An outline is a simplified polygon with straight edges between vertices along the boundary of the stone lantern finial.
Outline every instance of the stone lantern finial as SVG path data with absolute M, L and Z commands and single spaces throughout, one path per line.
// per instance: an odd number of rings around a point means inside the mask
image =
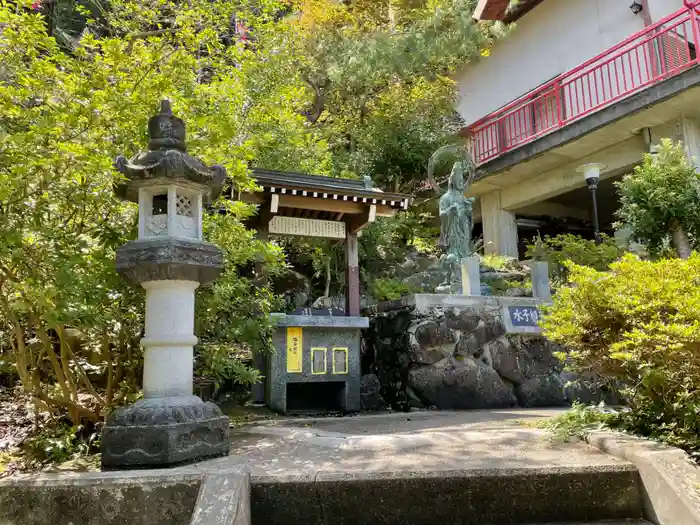
M 186 127 L 183 120 L 173 115 L 170 102 L 166 99 L 161 102 L 159 113 L 150 118 L 148 124 L 149 150 L 138 154 L 129 160 L 120 155 L 115 159 L 115 168 L 125 176 L 127 180 L 119 183 L 115 188 L 116 195 L 132 202 L 138 202 L 138 191 L 140 187 L 152 185 L 153 181 L 159 179 L 199 186 L 203 191 L 204 201 L 214 200 L 219 194 L 226 178 L 226 169 L 218 165 L 208 166 L 187 153 L 186 136 Z
M 171 105 L 169 100 L 165 99 L 161 101 L 160 112 L 149 119 L 148 127 L 149 141 L 148 146 L 150 150 L 155 150 L 172 148 L 183 152 L 187 152 L 186 139 L 186 127 L 183 120 L 173 115 Z

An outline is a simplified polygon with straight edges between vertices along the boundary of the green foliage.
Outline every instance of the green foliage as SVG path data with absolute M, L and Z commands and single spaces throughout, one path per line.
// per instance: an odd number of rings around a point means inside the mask
M 573 438 L 583 438 L 588 434 L 594 431 L 603 429 L 614 425 L 618 417 L 618 413 L 604 411 L 602 406 L 589 406 L 578 403 L 574 403 L 571 409 L 564 413 L 551 419 L 544 420 L 538 425 L 548 430 L 553 433 L 556 439 L 562 441 L 568 441 Z
M 571 370 L 584 375 L 593 375 L 619 388 L 631 412 L 624 416 L 625 425 L 644 433 L 690 447 L 700 433 L 700 392 L 697 388 L 700 380 L 700 255 L 694 254 L 686 260 L 641 261 L 630 255 L 611 265 L 609 272 L 601 272 L 589 267 L 570 265 L 569 285 L 559 290 L 543 322 L 544 334 L 552 341 L 567 347 L 568 352 L 561 356 Z
M 230 175 L 230 192 L 251 188 L 248 166 L 347 176 L 370 174 L 387 189 L 420 190 L 425 161 L 434 148 L 452 138 L 461 125 L 453 109 L 457 90 L 449 76 L 466 61 L 483 55 L 500 30 L 472 21 L 473 0 L 397 1 L 384 5 L 364 0 L 349 4 L 328 1 L 224 0 L 129 0 L 60 2 L 35 12 L 8 0 L 0 0 L 0 48 L 3 54 L 0 81 L 0 356 L 11 356 L 23 386 L 42 410 L 69 414 L 74 424 L 103 419 L 112 408 L 138 395 L 142 354 L 138 343 L 143 325 L 143 294 L 120 279 L 114 269 L 115 248 L 136 236 L 136 207 L 116 200 L 111 189 L 119 177 L 111 165 L 116 154 L 132 155 L 145 147 L 146 122 L 164 96 L 171 100 L 175 112 L 187 122 L 189 151 L 206 162 L 225 165 Z M 272 278 L 285 268 L 279 246 L 255 240 L 240 222 L 253 211 L 249 206 L 220 202 L 213 207 L 226 210 L 205 220 L 205 236 L 223 249 L 227 269 L 218 281 L 197 293 L 198 370 L 221 380 L 254 381 L 253 375 L 240 364 L 240 351 L 264 351 L 270 344 L 268 313 L 278 307 L 276 296 L 246 269 L 259 263 Z M 412 246 L 430 250 L 436 233 L 432 212 L 426 208 L 366 230 L 360 249 L 370 266 L 363 275 L 364 283 L 388 273 Z M 342 289 L 338 248 L 313 246 L 313 267 L 319 278 L 337 272 L 337 289 Z M 230 21 L 236 17 L 252 28 L 253 38 L 243 43 Z M 284 18 L 291 8 L 302 12 Z
M 374 223 L 363 229 L 362 236 L 359 241 L 359 255 L 362 262 L 361 269 L 361 276 L 364 284 L 370 286 L 373 280 L 386 277 L 392 278 L 396 267 L 405 261 L 408 253 L 414 250 L 423 253 L 434 253 L 437 249 L 437 239 L 439 235 L 439 227 L 434 226 L 434 216 L 428 212 L 417 209 L 399 215 L 390 219 L 380 218 Z
M 100 448 L 100 433 L 94 429 L 89 429 L 83 426 L 73 426 L 60 422 L 56 424 L 50 424 L 24 442 L 23 448 L 29 455 L 32 460 L 40 462 L 60 463 L 99 452 Z
M 268 276 L 272 277 L 285 270 L 284 255 L 279 247 L 256 239 L 254 231 L 246 229 L 241 221 L 251 214 L 250 207 L 238 202 L 221 202 L 226 213 L 208 215 L 204 220 L 203 229 L 205 237 L 222 249 L 225 271 L 217 280 L 198 294 L 196 308 L 196 330 L 206 354 L 231 357 L 226 366 L 230 379 L 234 379 L 233 372 L 242 370 L 238 362 L 233 362 L 234 348 L 243 346 L 250 351 L 269 351 L 272 326 L 268 315 L 280 308 L 280 301 L 268 287 L 239 274 L 239 268 L 256 263 L 264 267 Z M 247 383 L 254 382 L 252 371 L 247 371 L 240 380 Z
M 6 359 L 0 358 L 0 386 L 5 385 L 9 386 L 13 385 L 17 378 L 16 367 L 14 361 L 8 358 Z
M 480 256 L 481 265 L 485 266 L 492 269 L 502 271 L 506 271 L 511 268 L 512 259 L 506 256 L 500 255 L 489 254 L 485 254 Z
M 407 284 L 395 279 L 387 278 L 381 278 L 373 281 L 371 287 L 371 294 L 373 298 L 379 301 L 386 301 L 399 299 L 403 296 L 418 292 L 419 290 L 414 288 Z
M 520 281 L 512 279 L 494 278 L 484 278 L 483 283 L 489 286 L 493 295 L 498 296 L 507 295 L 507 291 L 513 289 L 521 289 L 525 291 L 526 295 L 531 296 L 532 294 L 532 283 L 530 279 Z
M 247 366 L 242 361 L 242 355 L 251 355 L 241 348 L 230 344 L 215 343 L 203 343 L 198 346 L 195 358 L 195 376 L 201 378 L 212 380 L 217 389 L 229 382 L 247 385 L 253 385 L 261 379 L 258 371 Z
M 617 260 L 624 254 L 624 250 L 617 245 L 614 239 L 602 234 L 600 245 L 592 240 L 585 239 L 571 234 L 561 234 L 555 237 L 536 238 L 534 244 L 527 246 L 526 257 L 539 261 L 545 261 L 549 263 L 550 274 L 554 280 L 560 282 L 565 279 L 568 271 L 566 266 L 569 261 L 579 265 L 586 266 L 601 271 L 607 270 L 611 263 Z
M 681 143 L 674 144 L 670 139 L 663 139 L 655 154 L 645 154 L 642 165 L 636 167 L 633 173 L 625 176 L 618 186 L 622 205 L 618 213 L 621 224 L 630 228 L 636 241 L 647 245 L 650 252 L 657 255 L 664 250 L 674 232 L 683 231 L 682 238 L 674 237 L 673 243 L 680 256 L 685 256 L 689 252 L 688 239 L 683 239 L 687 233 L 691 246 L 697 247 L 700 237 L 700 177 L 692 160 L 687 157 L 685 149 Z

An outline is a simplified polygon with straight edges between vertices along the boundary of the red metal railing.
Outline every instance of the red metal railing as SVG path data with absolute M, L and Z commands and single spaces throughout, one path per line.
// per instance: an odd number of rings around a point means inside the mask
M 469 126 L 476 163 L 482 164 L 542 136 L 674 75 L 699 63 L 700 37 L 700 14 L 695 6 L 690 5 L 610 48 L 606 51 L 534 90 Z

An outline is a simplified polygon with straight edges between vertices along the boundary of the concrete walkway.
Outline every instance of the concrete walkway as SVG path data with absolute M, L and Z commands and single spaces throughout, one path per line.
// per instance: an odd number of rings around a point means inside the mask
M 515 409 L 461 412 L 421 412 L 368 415 L 340 418 L 303 419 L 298 418 L 280 419 L 237 429 L 233 434 L 230 462 L 250 465 L 253 478 L 308 478 L 371 473 L 375 476 L 398 476 L 410 473 L 417 475 L 442 475 L 456 471 L 504 469 L 548 469 L 593 468 L 603 470 L 625 466 L 626 462 L 600 452 L 582 442 L 558 443 L 546 431 L 532 427 L 526 422 L 553 416 L 563 411 Z

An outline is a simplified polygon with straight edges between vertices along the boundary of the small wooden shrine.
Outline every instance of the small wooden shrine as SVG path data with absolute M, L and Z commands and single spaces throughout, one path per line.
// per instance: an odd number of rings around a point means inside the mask
M 253 178 L 262 191 L 253 193 L 241 193 L 239 197 L 242 201 L 259 205 L 258 215 L 249 225 L 263 235 L 288 235 L 337 239 L 345 241 L 348 267 L 347 275 L 346 316 L 360 316 L 359 266 L 357 248 L 357 234 L 363 227 L 381 217 L 391 217 L 399 211 L 408 209 L 411 198 L 406 194 L 387 193 L 374 187 L 370 178 L 366 177 L 362 180 L 336 178 L 288 172 L 254 169 L 252 174 Z
M 261 237 L 269 235 L 287 235 L 336 239 L 345 243 L 347 263 L 345 316 L 317 315 L 312 310 L 303 315 L 274 314 L 277 327 L 272 337 L 276 352 L 270 356 L 254 355 L 254 364 L 265 378 L 264 383 L 253 387 L 254 402 L 265 402 L 271 409 L 283 413 L 307 410 L 339 409 L 346 413 L 360 411 L 360 344 L 361 330 L 368 327 L 368 319 L 360 316 L 360 278 L 358 254 L 358 234 L 363 227 L 381 217 L 390 217 L 409 206 L 411 197 L 401 194 L 387 193 L 373 187 L 371 179 L 355 180 L 258 169 L 254 169 L 252 178 L 263 191 L 242 193 L 236 197 L 242 201 L 258 205 L 258 213 L 249 224 Z

